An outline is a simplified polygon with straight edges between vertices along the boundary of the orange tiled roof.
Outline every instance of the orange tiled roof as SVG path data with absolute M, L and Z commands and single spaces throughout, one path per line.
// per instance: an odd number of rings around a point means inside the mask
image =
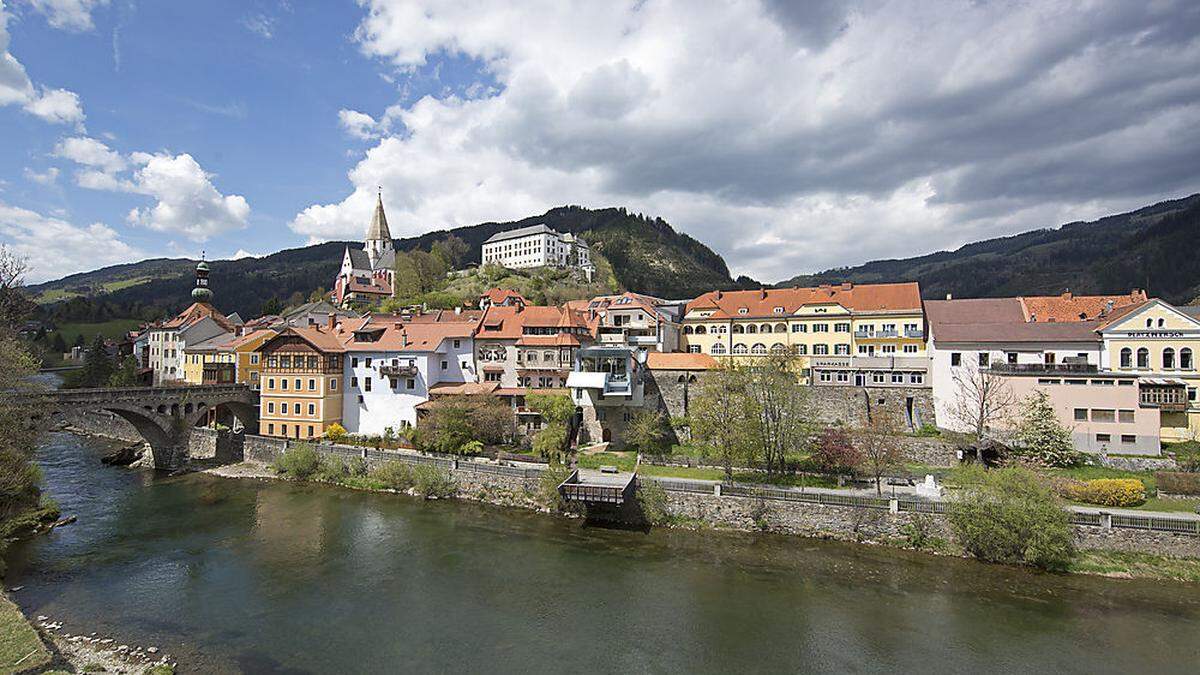
M 500 304 L 510 298 L 519 300 L 524 304 L 528 304 L 528 301 L 518 292 L 510 289 L 490 288 L 481 296 L 487 298 L 490 303 L 495 304 Z
M 356 327 L 349 328 L 343 332 L 346 351 L 434 351 L 447 339 L 471 337 L 475 325 L 464 322 L 448 322 L 406 323 L 399 321 L 363 321 Z M 367 342 L 358 342 L 353 339 L 355 331 L 382 331 L 378 340 Z
M 522 307 L 492 305 L 486 310 L 480 322 L 476 337 L 486 339 L 518 339 L 522 337 L 524 327 L 551 328 L 589 328 L 588 322 L 582 312 L 551 306 L 540 306 L 534 305 Z
M 1020 300 L 1026 321 L 1049 322 L 1070 322 L 1103 319 L 1117 309 L 1130 306 L 1139 306 L 1148 300 L 1145 291 L 1135 289 L 1128 294 L 1114 295 L 1075 296 L 1069 291 L 1057 296 L 1022 296 Z
M 920 286 L 915 282 L 897 283 L 856 285 L 849 283 L 811 287 L 800 287 L 746 291 L 711 291 L 700 296 L 687 305 L 687 313 L 699 309 L 714 309 L 713 318 L 759 318 L 791 315 L 803 306 L 835 303 L 857 312 L 904 311 L 921 311 Z M 777 306 L 782 312 L 776 312 Z
M 237 328 L 228 319 L 209 303 L 203 302 L 195 302 L 178 315 L 164 323 L 162 327 L 168 329 L 185 328 L 207 317 L 211 317 L 222 329 L 233 333 Z

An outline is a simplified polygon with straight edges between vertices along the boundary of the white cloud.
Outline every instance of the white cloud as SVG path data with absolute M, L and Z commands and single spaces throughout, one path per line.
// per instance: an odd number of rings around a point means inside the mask
M 30 268 L 26 281 L 36 283 L 103 266 L 133 261 L 145 256 L 142 252 L 122 241 L 115 230 L 101 223 L 80 227 L 59 218 L 45 216 L 36 212 L 0 202 L 0 241 L 8 245 L 18 254 L 29 259 Z
M 254 14 L 241 18 L 240 24 L 249 31 L 258 35 L 266 39 L 270 39 L 273 37 L 275 26 L 277 22 L 275 18 L 264 14 Z
M 72 161 L 84 167 L 76 173 L 76 183 L 84 188 L 142 194 L 156 199 L 154 206 L 132 208 L 126 218 L 129 223 L 158 231 L 181 234 L 196 242 L 202 242 L 219 233 L 243 228 L 247 225 L 250 208 L 245 198 L 239 195 L 222 195 L 211 182 L 212 178 L 190 154 L 182 154 L 133 152 L 127 158 L 96 139 L 88 137 L 73 137 L 62 140 L 55 149 L 55 155 Z
M 1200 189 L 1200 63 L 1200 5 L 1182 0 L 1147 3 L 984 3 L 962 0 L 931 4 L 875 1 L 794 3 L 773 0 L 743 3 L 532 1 L 504 5 L 363 0 L 369 9 L 356 34 L 364 51 L 391 64 L 401 76 L 449 52 L 481 63 L 479 98 L 429 97 L 376 119 L 347 107 L 338 119 L 352 137 L 381 136 L 349 174 L 353 190 L 342 202 L 312 205 L 296 215 L 291 228 L 313 240 L 361 237 L 377 185 L 383 186 L 394 235 L 413 234 L 447 226 L 528 216 L 558 204 L 619 205 L 661 216 L 725 254 L 735 270 L 770 280 L 871 258 L 919 253 L 976 239 L 1092 216 Z
M 10 38 L 7 27 L 7 17 L 4 2 L 0 0 L 0 106 L 19 104 L 25 111 L 53 124 L 72 124 L 81 129 L 85 117 L 78 96 L 69 90 L 35 86 L 28 76 L 22 64 L 9 52 Z
M 56 29 L 81 32 L 93 30 L 94 26 L 92 19 L 92 12 L 96 7 L 109 5 L 109 0 L 29 0 L 30 4 L 38 11 L 46 16 L 48 23 Z
M 60 172 L 57 167 L 49 167 L 43 172 L 39 173 L 28 167 L 23 170 L 25 178 L 35 183 L 48 186 L 56 184 L 58 176 Z

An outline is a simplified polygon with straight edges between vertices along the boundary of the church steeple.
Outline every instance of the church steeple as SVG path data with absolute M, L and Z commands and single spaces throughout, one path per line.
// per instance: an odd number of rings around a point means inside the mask
M 395 265 L 395 257 L 392 239 L 382 202 L 381 187 L 377 196 L 377 202 L 364 244 L 364 249 L 373 270 L 384 269 L 390 270 Z
M 192 298 L 195 302 L 206 303 L 210 303 L 214 293 L 208 288 L 209 280 L 209 267 L 202 255 L 202 259 L 197 265 L 195 273 L 196 277 L 195 286 L 191 293 Z
M 382 201 L 381 189 L 377 195 L 377 202 L 371 223 L 368 230 L 366 238 L 367 241 L 380 240 L 384 240 L 391 243 L 391 237 Z

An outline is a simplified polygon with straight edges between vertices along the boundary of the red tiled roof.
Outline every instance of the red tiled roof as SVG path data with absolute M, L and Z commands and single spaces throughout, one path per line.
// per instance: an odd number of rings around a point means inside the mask
M 1139 306 L 1147 301 L 1146 292 L 1136 289 L 1127 294 L 1114 295 L 1074 296 L 1069 291 L 1057 296 L 1022 296 L 1020 300 L 1026 321 L 1049 322 L 1073 322 L 1103 318 L 1116 309 L 1131 306 Z
M 195 302 L 177 316 L 165 322 L 162 327 L 167 329 L 180 328 L 185 328 L 207 317 L 211 317 L 222 329 L 233 333 L 237 328 L 228 319 L 209 303 L 203 302 Z
M 522 307 L 493 305 L 487 309 L 480 322 L 480 327 L 476 334 L 476 338 L 489 339 L 521 339 L 525 327 L 542 328 L 588 328 L 588 323 L 582 313 L 553 306 L 539 306 L 535 305 Z
M 921 309 L 919 286 L 916 282 L 856 285 L 849 283 L 811 287 L 800 287 L 746 291 L 711 291 L 700 296 L 687 305 L 687 313 L 699 309 L 714 309 L 713 318 L 757 318 L 787 316 L 808 305 L 837 304 L 855 312 L 917 311 Z M 775 311 L 781 307 L 781 313 Z
M 491 304 L 500 304 L 509 299 L 515 299 L 519 300 L 524 304 L 528 304 L 528 301 L 518 292 L 510 289 L 490 288 L 480 297 L 487 298 Z
M 713 370 L 719 368 L 719 363 L 709 355 L 697 353 L 671 353 L 647 352 L 646 367 L 651 370 Z
M 471 337 L 475 324 L 464 322 L 446 322 L 406 323 L 398 320 L 384 321 L 367 320 L 359 320 L 359 326 L 346 326 L 344 342 L 348 351 L 407 351 L 416 352 L 437 350 L 446 339 Z M 366 342 L 355 341 L 354 332 L 377 331 L 382 333 L 378 340 Z

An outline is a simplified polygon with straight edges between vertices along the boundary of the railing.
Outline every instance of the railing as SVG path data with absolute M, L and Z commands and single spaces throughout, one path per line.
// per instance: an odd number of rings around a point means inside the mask
M 920 328 L 915 329 L 904 329 L 904 336 L 907 338 L 924 338 L 924 331 Z
M 1112 528 L 1127 528 L 1200 535 L 1200 521 L 1148 516 L 1139 516 L 1123 514 L 1111 514 Z
M 1000 373 L 1034 373 L 1057 374 L 1073 374 L 1090 375 L 1099 373 L 1098 366 L 1091 364 L 1060 363 L 1052 364 L 1035 363 L 1031 364 L 1014 364 L 1002 362 L 995 362 L 990 365 L 990 370 Z
M 1079 525 L 1099 527 L 1103 525 L 1103 519 L 1100 513 L 1082 512 L 1070 512 L 1070 521 L 1074 524 Z
M 944 514 L 946 511 L 946 502 L 939 502 L 922 500 L 902 499 L 897 499 L 898 511 L 905 512 Z
M 653 482 L 661 486 L 664 490 L 678 492 L 701 494 L 714 494 L 714 483 L 702 481 L 693 481 L 677 479 L 639 476 L 639 480 Z

